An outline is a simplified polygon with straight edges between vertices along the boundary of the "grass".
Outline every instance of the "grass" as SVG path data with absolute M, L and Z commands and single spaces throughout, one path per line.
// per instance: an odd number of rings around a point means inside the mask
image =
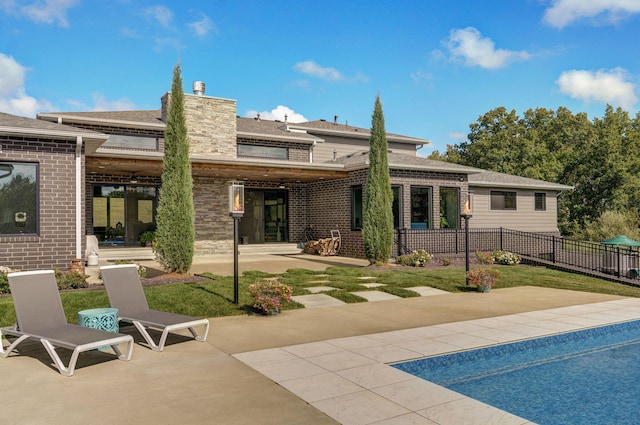
M 239 277 L 239 304 L 233 304 L 233 277 L 221 276 L 205 273 L 212 280 L 195 283 L 181 283 L 144 287 L 150 308 L 199 317 L 214 317 L 249 314 L 254 312 L 253 301 L 248 292 L 248 286 L 258 280 L 270 277 L 278 277 L 281 282 L 292 286 L 294 295 L 304 295 L 312 293 L 305 288 L 316 286 L 330 286 L 338 289 L 325 293 L 347 303 L 366 302 L 364 298 L 349 293 L 358 291 L 381 290 L 402 297 L 418 296 L 415 292 L 405 289 L 417 286 L 427 286 L 455 293 L 475 291 L 475 287 L 465 286 L 464 268 L 448 267 L 429 269 L 401 270 L 376 270 L 348 267 L 330 267 L 324 273 L 302 269 L 290 269 L 286 273 L 277 275 L 254 271 L 245 273 Z M 522 286 L 534 286 L 635 297 L 640 297 L 640 288 L 633 287 L 586 276 L 539 267 L 519 265 L 515 266 L 491 266 L 500 270 L 501 274 L 495 289 Z M 108 307 L 108 300 L 104 290 L 61 291 L 62 301 L 69 323 L 77 323 L 77 311 L 92 308 Z M 0 327 L 14 324 L 15 318 L 11 297 L 0 297 Z M 388 286 L 369 289 L 359 284 L 368 282 L 357 278 L 365 276 L 376 277 L 371 280 Z M 304 308 L 300 304 L 293 302 L 285 305 L 283 309 Z

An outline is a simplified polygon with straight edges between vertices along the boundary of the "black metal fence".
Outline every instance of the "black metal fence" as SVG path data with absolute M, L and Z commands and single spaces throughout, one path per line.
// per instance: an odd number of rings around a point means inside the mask
M 626 247 L 605 245 L 595 242 L 575 240 L 563 237 L 499 228 L 490 229 L 469 229 L 469 253 L 475 257 L 475 251 L 489 252 L 498 249 L 506 250 L 520 255 L 524 261 L 552 266 L 608 279 L 640 286 L 640 258 L 638 249 Z M 394 252 L 398 255 L 408 254 L 415 250 L 422 249 L 432 254 L 465 255 L 465 229 L 397 229 L 394 242 Z

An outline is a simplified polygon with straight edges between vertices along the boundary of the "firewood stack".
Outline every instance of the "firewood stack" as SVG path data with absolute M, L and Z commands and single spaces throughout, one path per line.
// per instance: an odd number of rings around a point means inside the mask
M 303 252 L 308 254 L 325 256 L 336 255 L 339 248 L 340 241 L 338 237 L 332 237 L 330 238 L 325 238 L 317 240 L 313 240 L 306 243 L 304 247 Z

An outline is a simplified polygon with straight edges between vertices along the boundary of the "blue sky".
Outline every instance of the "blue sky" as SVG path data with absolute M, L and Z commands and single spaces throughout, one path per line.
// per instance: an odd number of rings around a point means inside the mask
M 325 119 L 369 128 L 376 94 L 381 96 L 387 131 L 431 140 L 433 144 L 420 150 L 423 156 L 465 139 L 470 125 L 489 110 L 502 106 L 521 114 L 529 108 L 569 108 L 573 113 L 586 112 L 591 119 L 603 116 L 607 103 L 637 114 L 640 76 L 640 0 L 467 0 L 271 1 L 213 0 L 199 1 L 95 0 L 0 0 L 0 111 L 33 118 L 37 112 L 148 109 L 159 109 L 161 96 L 170 89 L 173 65 L 180 61 L 185 92 L 191 92 L 192 81 L 205 81 L 207 95 L 237 99 L 237 115 L 282 119 L 286 112 L 290 121 Z

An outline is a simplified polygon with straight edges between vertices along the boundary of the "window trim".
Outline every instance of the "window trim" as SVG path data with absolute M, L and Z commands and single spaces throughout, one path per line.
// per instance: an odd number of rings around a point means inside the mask
M 392 217 L 394 220 L 394 229 L 403 228 L 403 221 L 404 223 L 403 216 L 403 185 L 397 184 L 396 185 L 392 184 L 391 186 L 393 195 L 393 190 L 397 188 L 398 190 L 398 227 L 395 226 L 395 215 L 393 215 L 393 198 L 392 201 Z
M 426 229 L 433 228 L 433 192 L 434 190 L 432 186 L 416 185 L 412 185 L 410 188 L 410 229 Z M 414 214 L 414 207 L 413 202 L 414 192 L 413 194 L 414 189 L 427 189 L 428 197 L 428 203 L 427 208 L 426 215 L 427 223 L 417 222 L 413 222 Z M 422 225 L 425 223 L 426 227 Z
M 24 233 L 0 233 L 0 238 L 33 237 L 38 237 L 40 234 L 40 180 L 41 177 L 40 172 L 40 165 L 38 162 L 18 161 L 1 160 L 0 163 L 5 164 L 27 166 L 32 166 L 35 171 L 35 190 L 34 209 L 35 221 L 34 232 Z
M 238 157 L 259 158 L 265 159 L 284 160 L 289 160 L 289 148 L 285 146 L 276 146 L 259 144 L 243 143 L 237 143 L 236 148 Z M 266 149 L 265 155 L 261 155 L 253 154 L 249 152 L 241 152 L 242 148 L 261 148 Z M 269 155 L 267 152 L 271 150 L 285 153 L 283 155 Z
M 350 187 L 350 226 L 352 231 L 361 231 L 363 223 L 364 201 L 363 185 L 354 185 Z M 357 216 L 355 205 L 356 198 L 355 193 L 358 189 L 360 192 L 360 212 Z M 359 228 L 356 224 L 358 217 L 360 221 L 360 225 Z
M 534 192 L 534 211 L 546 211 L 547 209 L 546 200 L 547 196 L 546 192 Z M 542 199 L 542 204 L 541 208 L 538 208 L 538 199 Z
M 517 191 L 495 191 L 491 190 L 490 193 L 490 206 L 491 210 L 498 211 L 517 211 Z M 494 196 L 502 196 L 502 207 L 495 206 L 493 200 Z M 513 198 L 513 207 L 506 207 L 507 201 L 507 196 L 512 194 Z

